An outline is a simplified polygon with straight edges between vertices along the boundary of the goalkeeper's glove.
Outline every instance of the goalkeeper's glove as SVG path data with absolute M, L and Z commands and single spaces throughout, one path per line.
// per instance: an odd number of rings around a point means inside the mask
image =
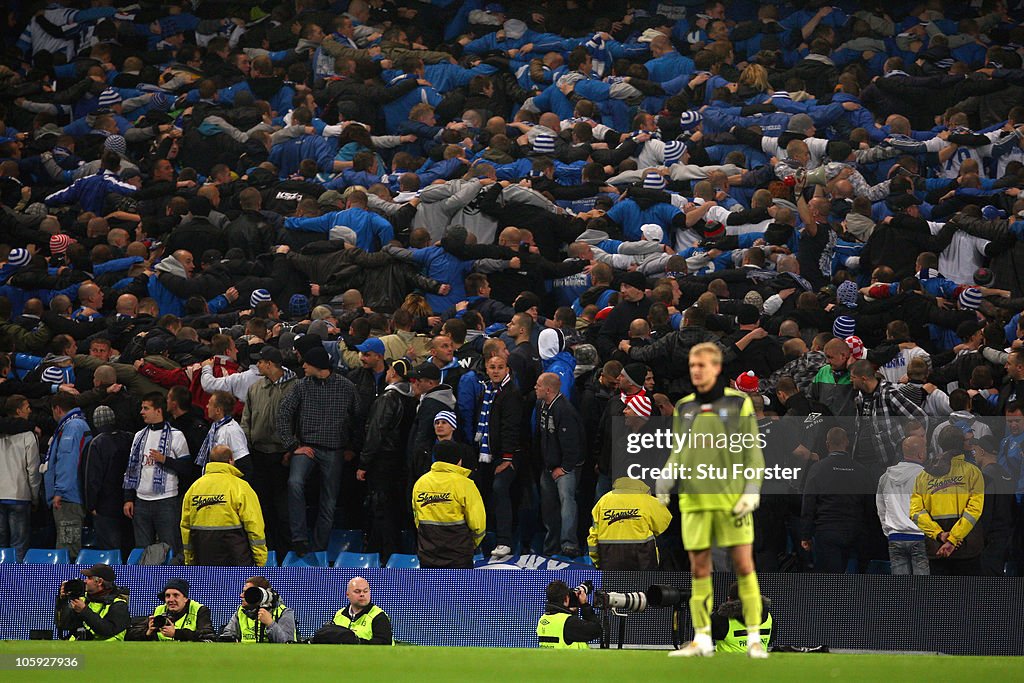
M 734 516 L 738 518 L 742 518 L 758 508 L 760 501 L 760 493 L 743 493 L 732 510 Z
M 666 507 L 670 506 L 671 499 L 671 495 L 667 493 L 660 493 L 656 495 L 657 500 Z

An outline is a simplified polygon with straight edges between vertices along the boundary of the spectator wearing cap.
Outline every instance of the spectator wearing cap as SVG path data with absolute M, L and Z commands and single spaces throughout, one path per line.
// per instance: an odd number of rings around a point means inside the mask
M 385 348 L 383 343 L 378 337 L 368 337 L 364 342 L 354 347 L 359 354 L 360 365 L 347 373 L 348 379 L 353 382 L 360 397 L 361 405 L 364 411 L 360 419 L 361 422 L 365 421 L 365 415 L 371 408 L 372 404 L 382 393 L 386 385 L 386 377 Z
M 387 365 L 385 376 L 386 385 L 381 395 L 371 404 L 366 420 L 365 436 L 356 474 L 358 480 L 367 482 L 371 516 L 366 550 L 379 553 L 384 559 L 400 549 L 400 532 L 403 525 L 406 493 L 409 489 L 406 474 L 405 455 L 418 406 L 409 379 L 412 370 L 407 359 L 398 358 Z
M 556 374 L 561 380 L 561 393 L 572 402 L 575 397 L 575 378 L 576 360 L 572 353 L 566 349 L 564 332 L 556 328 L 544 328 L 539 335 L 538 349 L 542 364 L 543 372 Z
M 172 578 L 167 583 L 159 596 L 163 601 L 145 621 L 131 627 L 128 631 L 126 640 L 177 641 L 190 641 L 212 642 L 216 635 L 214 629 L 209 608 L 202 604 L 189 598 L 190 585 L 184 578 Z M 159 627 L 154 623 L 154 619 L 164 616 Z
M 262 503 L 268 549 L 284 552 L 288 547 L 286 484 L 288 477 L 288 470 L 285 461 L 285 449 L 276 426 L 276 416 L 283 398 L 296 387 L 296 375 L 290 368 L 284 367 L 281 352 L 273 346 L 265 345 L 256 357 L 256 369 L 260 378 L 248 388 L 240 425 L 249 444 L 253 470 L 251 483 Z
M 904 426 L 910 418 L 926 424 L 927 417 L 922 407 L 916 404 L 896 387 L 876 373 L 874 364 L 870 361 L 863 359 L 854 361 L 850 366 L 850 380 L 856 392 L 855 403 L 857 416 L 855 438 L 851 451 L 855 461 L 874 468 L 887 467 L 899 461 L 900 457 L 899 445 L 904 437 Z
M 123 641 L 130 622 L 127 594 L 116 586 L 116 576 L 114 568 L 105 564 L 97 564 L 79 571 L 85 578 L 86 594 L 84 598 L 71 598 L 66 591 L 68 581 L 62 583 L 58 599 L 55 621 L 56 628 L 70 635 L 70 640 L 106 640 Z
M 436 439 L 434 428 L 434 420 L 439 412 L 446 411 L 456 414 L 456 399 L 451 387 L 441 382 L 441 371 L 434 362 L 427 361 L 415 367 L 410 375 L 411 386 L 413 394 L 419 401 L 410 431 L 407 451 L 408 455 L 409 481 L 414 482 L 429 470 L 431 461 L 431 451 Z
M 77 180 L 67 188 L 57 191 L 45 197 L 44 202 L 47 206 L 57 206 L 71 204 L 78 204 L 82 211 L 89 211 L 103 216 L 108 194 L 129 195 L 133 194 L 138 190 L 135 186 L 121 180 L 118 175 L 120 168 L 120 159 L 114 152 L 106 152 L 101 159 L 100 169 L 97 173 Z
M 39 468 L 39 444 L 28 420 L 31 414 L 31 408 L 28 400 L 24 395 L 14 394 L 5 398 L 4 411 L 5 417 L 26 420 L 26 431 L 0 436 L 0 543 L 5 547 L 14 547 L 18 562 L 22 561 L 29 545 L 31 508 L 38 499 L 41 486 L 41 478 Z
M 297 321 L 303 320 L 307 318 L 311 309 L 309 298 L 302 294 L 293 294 L 289 300 L 287 312 L 290 319 Z
M 332 370 L 329 356 L 321 345 L 304 352 L 302 358 L 305 377 L 297 382 L 295 388 L 284 396 L 276 419 L 277 429 L 289 460 L 288 505 L 292 547 L 298 553 L 325 549 L 333 526 L 337 497 L 345 451 L 358 444 L 362 436 L 355 420 L 361 411 L 358 393 L 350 380 Z M 321 492 L 316 524 L 311 537 L 306 521 L 306 485 L 314 469 L 320 470 Z
M 463 467 L 471 472 L 471 478 L 475 478 L 478 462 L 476 450 L 472 447 L 462 442 L 455 437 L 459 436 L 458 421 L 457 415 L 453 411 L 442 410 L 435 416 L 433 426 L 435 438 L 434 452 L 439 444 L 446 443 L 452 448 L 457 448 L 460 452 L 460 458 Z
M 103 144 L 103 149 L 117 154 L 120 159 L 120 178 L 126 182 L 130 179 L 124 174 L 134 172 L 137 177 L 140 173 L 140 169 L 127 155 L 127 141 L 121 134 L 114 134 L 106 137 Z M 77 180 L 94 174 L 101 170 L 101 159 L 84 163 L 72 172 L 72 178 Z M 43 158 L 43 162 L 47 169 L 52 171 L 58 168 L 55 162 Z
M 92 419 L 94 437 L 83 455 L 82 470 L 83 482 L 82 491 L 84 508 L 92 515 L 97 545 L 102 548 L 121 549 L 122 553 L 127 553 L 134 547 L 132 525 L 123 512 L 124 503 L 123 474 L 127 468 L 133 436 L 130 432 L 118 428 L 114 410 L 105 405 L 100 405 L 93 410 Z
M 579 540 L 577 536 L 577 503 L 576 498 L 579 470 L 585 459 L 582 421 L 577 411 L 561 392 L 561 380 L 555 373 L 544 373 L 536 380 L 535 391 L 537 396 L 535 432 L 537 445 L 543 461 L 540 479 L 541 516 L 546 530 L 542 552 L 548 555 L 561 554 L 570 558 L 579 556 Z

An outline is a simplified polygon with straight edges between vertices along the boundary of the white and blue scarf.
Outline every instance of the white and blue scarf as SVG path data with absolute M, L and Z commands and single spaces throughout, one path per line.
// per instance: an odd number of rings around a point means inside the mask
M 212 425 L 200 449 L 200 451 L 194 463 L 200 467 L 204 467 L 208 460 L 210 452 L 216 441 L 216 437 L 219 430 L 225 425 L 233 419 L 230 415 L 219 420 Z
M 479 445 L 479 461 L 483 463 L 490 463 L 493 459 L 489 442 L 489 418 L 492 405 L 498 394 L 511 380 L 511 375 L 507 374 L 503 380 L 498 384 L 489 381 L 484 384 L 481 408 L 477 423 L 476 441 Z
M 170 457 L 168 448 L 171 440 L 172 429 L 168 421 L 161 424 L 149 425 L 137 435 L 133 444 L 123 482 L 123 488 L 132 490 L 137 489 L 140 483 L 144 459 L 147 454 L 143 452 L 150 431 L 161 430 L 158 450 L 166 457 Z M 155 468 L 153 479 L 153 492 L 157 494 L 165 493 L 167 470 L 158 464 Z

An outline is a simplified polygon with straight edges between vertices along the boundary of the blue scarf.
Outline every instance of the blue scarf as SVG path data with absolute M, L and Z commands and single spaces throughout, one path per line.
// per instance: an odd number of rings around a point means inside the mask
M 508 374 L 498 385 L 489 381 L 484 384 L 482 403 L 477 425 L 476 441 L 479 445 L 479 463 L 491 463 L 493 458 L 490 448 L 489 439 L 489 414 L 494 401 L 498 394 L 510 380 L 512 375 Z
M 46 473 L 50 459 L 56 456 L 63 430 L 68 423 L 72 420 L 85 420 L 84 416 L 79 408 L 74 408 L 65 415 L 58 424 L 50 443 L 47 451 L 41 462 L 40 471 Z M 89 429 L 87 426 L 86 430 L 88 433 Z
M 217 434 L 220 428 L 232 420 L 232 416 L 226 416 L 213 424 L 202 445 L 199 453 L 195 461 L 196 465 L 202 467 L 207 463 L 211 449 L 215 443 Z
M 140 483 L 145 454 L 143 450 L 150 431 L 161 430 L 161 435 L 158 450 L 167 457 L 170 457 L 168 446 L 170 444 L 172 429 L 167 421 L 160 425 L 149 425 L 138 433 L 133 444 L 123 483 L 123 488 L 133 490 L 137 489 Z M 153 480 L 153 491 L 157 494 L 165 493 L 167 470 L 160 464 L 156 465 Z

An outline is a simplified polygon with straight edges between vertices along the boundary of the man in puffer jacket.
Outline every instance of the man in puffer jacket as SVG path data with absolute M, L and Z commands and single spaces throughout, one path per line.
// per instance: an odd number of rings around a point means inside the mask
M 939 443 L 941 454 L 926 465 L 925 470 L 918 475 L 910 503 L 910 517 L 927 536 L 931 573 L 942 575 L 976 575 L 980 573 L 980 556 L 983 549 L 982 533 L 972 533 L 981 515 L 984 501 L 984 483 L 982 474 L 977 467 L 965 461 L 964 448 L 964 434 L 958 427 L 946 426 L 940 434 Z
M 883 531 L 887 537 L 892 574 L 929 574 L 925 537 L 920 528 L 910 519 L 909 510 L 910 500 L 918 475 L 922 472 L 927 450 L 924 438 L 919 436 L 909 436 L 901 442 L 903 461 L 889 467 L 879 480 L 876 496 L 876 506 Z

